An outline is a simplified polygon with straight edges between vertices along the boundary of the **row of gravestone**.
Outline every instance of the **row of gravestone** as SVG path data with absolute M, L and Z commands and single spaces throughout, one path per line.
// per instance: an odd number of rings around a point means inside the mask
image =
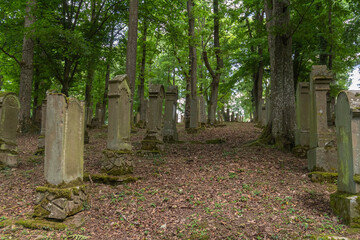
M 42 137 L 39 138 L 39 145 L 43 145 L 45 154 L 44 161 L 44 174 L 47 184 L 36 188 L 37 196 L 36 204 L 34 208 L 34 216 L 37 217 L 61 220 L 82 210 L 87 201 L 87 190 L 83 180 L 84 131 L 86 122 L 85 115 L 84 103 L 72 98 L 67 98 L 63 94 L 48 92 L 46 100 L 43 105 L 42 113 L 41 132 Z M 130 117 L 131 99 L 131 93 L 126 75 L 118 75 L 109 82 L 109 90 L 107 147 L 103 152 L 102 171 L 108 175 L 121 176 L 133 173 L 132 146 L 130 141 L 131 123 Z M 149 106 L 146 135 L 141 144 L 142 151 L 148 153 L 158 153 L 163 150 L 163 141 L 177 141 L 176 116 L 176 110 L 178 94 L 177 86 L 169 86 L 165 94 L 163 85 L 150 85 L 149 90 Z M 4 165 L 16 166 L 17 162 L 16 149 L 16 131 L 18 123 L 19 102 L 14 93 L 0 95 L 0 111 L 1 161 Z M 162 105 L 165 97 L 165 109 L 164 122 L 162 125 Z
M 335 213 L 343 219 L 346 224 L 355 227 L 360 227 L 360 116 L 360 92 L 356 91 L 344 91 L 340 92 L 336 99 L 330 96 L 330 84 L 333 79 L 333 74 L 324 66 L 320 65 L 318 66 L 313 66 L 310 76 L 310 82 L 306 82 L 298 83 L 296 97 L 296 108 L 297 126 L 295 135 L 296 139 L 295 141 L 297 146 L 307 150 L 307 161 L 309 171 L 316 171 L 314 174 L 326 175 L 326 172 L 332 172 L 337 173 L 338 177 L 337 182 L 337 192 L 331 195 L 330 203 Z

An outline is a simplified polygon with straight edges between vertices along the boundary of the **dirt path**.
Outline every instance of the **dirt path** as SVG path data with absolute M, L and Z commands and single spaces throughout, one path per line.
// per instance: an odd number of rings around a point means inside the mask
M 248 123 L 229 123 L 226 127 L 210 128 L 195 134 L 186 134 L 181 125 L 178 126 L 181 143 L 165 145 L 165 153 L 157 157 L 145 157 L 134 155 L 135 175 L 140 176 L 141 180 L 130 184 L 115 186 L 88 183 L 90 194 L 89 208 L 78 215 L 86 218 L 85 225 L 77 230 L 54 231 L 30 230 L 16 225 L 0 228 L 0 239 L 76 239 L 152 239 L 305 239 L 318 235 L 348 236 L 354 239 L 360 239 L 360 234 L 352 233 L 333 215 L 329 206 L 329 194 L 337 189 L 335 185 L 312 183 L 307 176 L 306 160 L 297 158 L 289 153 L 284 153 L 269 147 L 247 146 L 246 143 L 257 138 L 261 130 Z M 43 171 L 43 160 L 32 156 L 36 149 L 37 135 L 19 136 L 19 144 L 21 163 L 18 169 L 7 169 L 0 171 L 0 222 L 5 219 L 28 218 L 34 204 L 36 186 L 44 184 Z M 106 129 L 98 129 L 90 131 L 90 144 L 85 146 L 85 171 L 91 174 L 99 171 L 102 153 L 106 145 Z M 131 138 L 135 149 L 139 149 L 145 130 L 141 130 Z M 216 144 L 206 143 L 207 140 L 220 140 Z

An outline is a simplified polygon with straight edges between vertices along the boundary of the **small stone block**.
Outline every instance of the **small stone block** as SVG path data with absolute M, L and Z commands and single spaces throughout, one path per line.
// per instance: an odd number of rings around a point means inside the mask
M 360 197 L 359 195 L 355 195 L 338 192 L 335 193 L 330 195 L 330 204 L 334 212 L 337 216 L 341 217 L 345 224 L 351 227 L 354 227 L 359 228 L 360 226 Z

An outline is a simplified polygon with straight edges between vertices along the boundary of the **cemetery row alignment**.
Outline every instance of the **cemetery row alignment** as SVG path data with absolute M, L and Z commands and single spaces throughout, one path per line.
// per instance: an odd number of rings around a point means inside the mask
M 296 97 L 296 110 L 297 128 L 295 132 L 297 151 L 307 157 L 308 167 L 314 179 L 326 175 L 337 176 L 337 192 L 332 194 L 330 203 L 335 214 L 342 218 L 345 223 L 352 227 L 360 227 L 360 91 L 341 91 L 336 100 L 329 95 L 330 85 L 333 75 L 325 66 L 317 65 L 312 68 L 309 82 L 298 83 Z M 96 113 L 95 122 L 85 118 L 84 103 L 74 98 L 66 98 L 63 94 L 48 92 L 42 106 L 41 132 L 38 141 L 38 153 L 44 153 L 44 174 L 47 184 L 36 188 L 37 198 L 34 208 L 34 217 L 49 219 L 63 220 L 81 211 L 88 200 L 88 193 L 84 179 L 84 143 L 86 139 L 86 124 L 100 125 L 98 119 L 101 113 Z M 131 127 L 131 93 L 126 75 L 118 75 L 109 82 L 108 125 L 107 146 L 104 150 L 101 172 L 113 178 L 132 175 L 134 167 L 131 154 L 133 149 L 130 141 Z M 177 119 L 176 113 L 178 96 L 177 86 L 171 86 L 166 89 L 161 85 L 150 85 L 146 122 L 146 134 L 141 143 L 142 154 L 159 154 L 164 150 L 164 142 L 177 142 L 178 138 L 176 125 Z M 0 98 L 0 134 L 1 140 L 0 163 L 15 168 L 17 164 L 17 153 L 16 134 L 20 104 L 15 93 L 1 93 Z M 195 129 L 206 124 L 205 98 L 192 99 L 191 116 L 190 127 Z M 265 126 L 270 119 L 270 99 L 261 102 L 260 122 Z M 242 115 L 233 113 L 230 121 L 243 121 Z M 162 106 L 165 98 L 165 113 L 162 117 Z M 222 122 L 226 116 L 219 114 L 219 121 Z M 138 115 L 137 122 L 141 123 Z

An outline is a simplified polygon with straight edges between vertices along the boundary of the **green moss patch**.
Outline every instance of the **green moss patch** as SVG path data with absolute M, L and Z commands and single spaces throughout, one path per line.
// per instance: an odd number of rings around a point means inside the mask
M 0 228 L 5 228 L 3 227 L 9 226 L 13 224 L 13 221 L 11 220 L 2 220 L 4 221 L 0 221 Z
M 321 183 L 324 182 L 335 183 L 337 182 L 338 174 L 339 173 L 327 172 L 315 171 L 317 172 L 310 172 L 308 175 L 312 182 L 317 182 Z
M 134 182 L 140 179 L 141 178 L 130 175 L 116 176 L 105 174 L 86 174 L 85 172 L 84 176 L 84 180 L 86 181 L 90 181 L 90 178 L 93 182 L 107 184 L 111 185 L 115 185 L 127 183 Z
M 227 142 L 225 140 L 218 138 L 220 139 L 214 139 L 206 140 L 206 143 L 209 144 L 221 144 Z
M 18 225 L 22 226 L 26 228 L 32 229 L 49 230 L 63 230 L 67 228 L 69 227 L 67 225 L 63 223 L 50 221 L 42 220 L 36 220 L 30 219 L 32 220 L 24 219 L 20 219 L 15 222 L 16 225 Z
M 355 183 L 360 184 L 360 175 L 359 174 L 355 174 L 353 178 L 355 182 Z

